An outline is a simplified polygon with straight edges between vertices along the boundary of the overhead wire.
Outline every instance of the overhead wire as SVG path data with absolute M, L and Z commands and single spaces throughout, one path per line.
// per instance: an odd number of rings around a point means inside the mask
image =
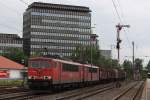
M 122 21 L 119 13 L 117 9 L 117 7 L 114 1 L 115 0 L 111 0 L 115 9 L 117 15 L 120 22 L 121 24 L 122 22 Z
M 116 5 L 114 0 L 112 0 L 112 2 L 116 11 L 118 18 L 121 23 L 124 23 L 125 22 L 126 24 L 126 20 L 125 20 L 123 11 L 120 3 L 119 0 L 116 0 L 118 4 L 118 8 L 117 9 L 117 5 Z M 125 31 L 123 28 L 123 30 L 125 34 L 125 36 L 128 42 L 129 48 L 131 48 L 131 42 L 128 36 L 127 35 L 126 29 Z M 121 15 L 119 13 L 118 9 L 119 7 Z
M 120 8 L 120 11 L 123 22 L 124 24 L 124 22 L 127 23 L 126 18 L 125 20 L 124 15 L 122 7 L 119 1 L 120 0 L 116 0 L 118 4 L 118 8 Z M 123 29 L 124 32 L 128 42 L 129 47 L 131 48 L 131 42 L 127 34 L 127 31 Z M 128 32 L 129 32 L 129 31 L 128 30 Z
M 26 5 L 28 6 L 29 4 L 23 0 L 18 0 L 20 1 Z
M 120 0 L 116 0 L 116 1 L 115 3 L 115 0 L 112 0 L 113 5 L 115 9 L 117 16 L 120 22 L 120 24 L 123 24 L 125 22 L 127 24 L 125 19 L 124 16 L 123 10 L 119 1 Z M 126 30 L 123 29 L 124 34 L 127 41 L 127 46 L 128 44 L 127 48 L 128 46 L 131 50 L 132 48 L 131 42 L 132 43 L 129 38 L 127 34 Z M 117 2 L 117 5 L 116 3 Z M 118 9 L 119 9 L 119 10 L 118 11 Z M 119 11 L 120 11 L 120 12 L 119 13 Z
M 120 16 L 123 17 L 125 16 L 124 15 L 123 10 L 119 1 L 120 0 L 116 0 L 118 5 L 118 7 L 120 10 Z M 124 20 L 126 19 L 122 18 L 123 22 L 126 21 Z

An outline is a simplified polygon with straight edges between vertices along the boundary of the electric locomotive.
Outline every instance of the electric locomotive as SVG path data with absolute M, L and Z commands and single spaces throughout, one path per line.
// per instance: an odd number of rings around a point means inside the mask
M 113 69 L 107 69 L 103 67 L 94 66 L 90 64 L 83 64 L 71 61 L 64 60 L 60 59 L 49 58 L 43 57 L 34 57 L 36 58 L 31 58 L 29 59 L 28 74 L 28 84 L 31 89 L 51 89 L 54 87 L 63 87 L 70 86 L 68 87 L 79 86 L 87 86 L 91 84 L 96 84 L 117 81 L 124 80 L 125 78 L 125 73 L 123 70 Z

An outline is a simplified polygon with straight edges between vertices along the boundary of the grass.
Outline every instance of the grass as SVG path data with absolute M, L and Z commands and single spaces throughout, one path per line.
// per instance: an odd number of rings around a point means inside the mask
M 23 80 L 0 80 L 0 86 L 22 86 L 23 82 Z

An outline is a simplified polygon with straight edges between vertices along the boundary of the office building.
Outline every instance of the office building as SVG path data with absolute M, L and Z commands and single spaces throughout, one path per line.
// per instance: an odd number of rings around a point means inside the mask
M 12 34 L 0 33 L 0 53 L 8 52 L 7 51 L 8 49 L 13 48 L 18 48 L 22 50 L 24 48 L 22 48 L 23 46 L 23 42 L 22 38 L 21 38 L 16 34 Z
M 81 45 L 83 46 L 87 45 L 96 44 L 96 39 L 97 35 L 95 34 L 91 34 L 91 12 L 89 8 L 87 7 L 69 5 L 55 4 L 36 2 L 35 2 L 28 6 L 23 16 L 23 36 L 24 40 L 23 45 L 24 52 L 28 55 L 31 55 L 37 52 L 39 52 L 43 54 L 44 55 L 48 54 L 50 55 L 54 55 L 71 56 L 72 52 L 76 49 L 76 47 Z

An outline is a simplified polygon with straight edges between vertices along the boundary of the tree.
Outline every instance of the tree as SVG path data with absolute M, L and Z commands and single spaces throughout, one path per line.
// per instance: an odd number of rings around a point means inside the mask
M 44 55 L 39 51 L 35 52 L 30 56 L 33 57 L 38 57 Z
M 91 59 L 93 59 L 92 60 L 92 64 L 95 65 L 103 67 L 113 68 L 117 68 L 118 66 L 118 61 L 110 58 L 111 59 L 107 59 L 103 56 L 102 56 L 100 51 L 97 46 L 83 46 L 81 45 L 75 48 L 77 49 L 72 53 L 72 57 L 71 58 L 75 61 L 79 61 L 85 63 L 91 63 Z M 92 54 L 92 58 L 91 57 L 91 53 Z
M 75 51 L 72 53 L 72 57 L 71 58 L 76 61 L 85 62 L 83 63 L 87 62 L 85 63 L 91 63 L 92 60 L 92 64 L 98 65 L 99 61 L 99 59 L 100 55 L 99 57 L 100 51 L 96 48 L 98 47 L 92 46 L 84 46 L 80 45 L 78 46 L 77 46 Z
M 130 80 L 132 77 L 133 73 L 132 62 L 128 60 L 126 60 L 123 62 L 123 66 L 124 70 L 127 72 L 127 76 Z
M 117 68 L 118 66 L 118 60 L 114 59 L 111 59 L 111 64 L 113 68 Z
M 142 71 L 143 69 L 143 60 L 138 58 L 134 60 L 136 61 L 135 62 L 134 69 L 137 70 Z
M 143 60 L 138 58 L 136 59 L 135 60 L 134 70 L 136 74 L 139 72 L 139 75 L 143 78 L 145 73 L 143 69 Z
M 24 50 L 21 50 L 17 48 L 10 48 L 6 50 L 2 55 L 12 60 L 21 64 L 27 64 L 28 56 L 26 56 L 23 51 Z
M 149 73 L 150 71 L 150 61 L 149 61 L 146 67 L 146 68 L 148 71 Z

